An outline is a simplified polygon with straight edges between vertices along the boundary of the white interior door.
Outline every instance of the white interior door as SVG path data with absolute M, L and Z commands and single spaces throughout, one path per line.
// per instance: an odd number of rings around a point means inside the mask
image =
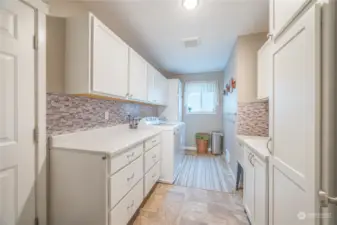
M 272 155 L 269 166 L 270 198 L 269 204 L 270 216 L 269 225 L 312 225 L 317 224 L 319 208 L 317 194 L 319 185 L 320 135 L 321 131 L 320 122 L 320 94 L 321 90 L 320 53 L 320 5 L 314 5 L 294 24 L 279 38 L 275 44 L 273 52 L 273 132 Z
M 33 137 L 33 130 L 35 125 L 34 81 L 34 56 L 33 41 L 35 21 L 34 20 L 34 10 L 20 1 L 16 0 L 1 0 L 0 3 L 0 224 L 13 225 L 19 224 L 26 225 L 30 225 L 34 224 L 35 210 L 35 192 L 34 188 L 35 174 L 35 147 Z

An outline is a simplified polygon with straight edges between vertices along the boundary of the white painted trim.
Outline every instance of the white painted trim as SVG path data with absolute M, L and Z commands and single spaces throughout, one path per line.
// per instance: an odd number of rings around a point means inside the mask
M 42 13 L 46 14 L 50 11 L 49 10 L 48 4 L 47 4 L 41 0 L 20 0 L 28 4 L 39 11 L 40 12 L 44 12 Z
M 223 157 L 221 157 L 221 158 L 223 162 L 223 163 L 227 164 L 230 175 L 230 177 L 231 175 L 233 179 L 236 183 L 236 177 L 229 164 L 230 163 L 227 163 L 225 158 Z M 243 165 L 241 165 L 243 169 L 244 171 L 244 169 Z
M 186 150 L 197 151 L 197 148 L 194 146 L 185 146 L 184 149 Z M 208 149 L 209 153 L 211 150 L 209 147 Z
M 158 182 L 157 183 L 169 184 L 173 184 L 174 182 L 175 181 L 171 181 L 159 178 Z
M 196 147 L 192 146 L 185 146 L 184 149 L 187 150 L 196 151 L 197 150 Z
M 36 21 L 35 32 L 38 38 L 38 48 L 35 52 L 35 66 L 36 70 L 35 79 L 35 96 L 36 104 L 35 102 L 36 125 L 38 129 L 38 142 L 36 146 L 36 185 L 35 189 L 36 193 L 36 215 L 39 220 L 39 224 L 44 225 L 48 224 L 47 213 L 48 207 L 47 203 L 48 199 L 47 190 L 47 176 L 48 170 L 46 141 L 47 137 L 46 132 L 46 15 L 44 11 L 38 8 L 35 15 Z

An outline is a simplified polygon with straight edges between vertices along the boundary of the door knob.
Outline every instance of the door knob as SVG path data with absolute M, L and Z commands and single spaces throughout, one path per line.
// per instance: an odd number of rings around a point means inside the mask
M 321 190 L 321 191 L 318 192 L 318 195 L 320 199 L 321 205 L 323 207 L 328 207 L 329 204 L 332 204 L 337 205 L 337 197 L 330 197 L 326 192 Z

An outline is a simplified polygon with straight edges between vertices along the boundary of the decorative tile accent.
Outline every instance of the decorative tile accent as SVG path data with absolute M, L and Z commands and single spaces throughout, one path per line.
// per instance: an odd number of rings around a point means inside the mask
M 269 136 L 269 101 L 262 102 L 240 103 L 238 103 L 237 132 L 239 135 L 256 136 Z
M 95 99 L 70 95 L 49 93 L 47 95 L 47 135 L 56 135 L 78 131 L 89 130 L 89 129 L 113 126 L 127 123 L 127 115 L 138 116 L 142 117 L 149 116 L 157 116 L 157 107 L 155 106 L 131 103 L 119 102 L 112 100 L 107 100 Z M 109 119 L 105 121 L 105 112 L 109 111 Z

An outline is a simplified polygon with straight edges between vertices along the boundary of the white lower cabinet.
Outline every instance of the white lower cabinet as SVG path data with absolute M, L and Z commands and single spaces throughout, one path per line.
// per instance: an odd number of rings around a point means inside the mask
M 112 210 L 110 211 L 109 216 L 109 225 L 126 225 L 128 222 L 132 217 L 139 207 L 143 200 L 143 178 L 142 180 L 138 182 L 136 186 L 132 189 L 128 195 L 123 198 L 119 204 Z
M 153 166 L 156 163 L 160 160 L 160 154 L 161 152 L 160 145 L 158 145 L 152 148 L 152 149 L 145 153 L 144 158 L 144 172 L 147 173 Z
M 137 159 L 128 166 L 123 169 L 114 175 L 110 178 L 110 207 L 114 207 L 122 197 L 126 195 L 143 176 L 143 159 L 144 158 L 140 157 Z
M 245 174 L 244 181 L 244 206 L 247 214 L 251 222 L 255 221 L 254 220 L 254 172 L 254 168 L 252 163 L 251 162 L 251 158 L 252 154 L 249 150 L 248 152 L 245 148 L 244 157 L 244 167 L 245 165 L 244 172 L 244 176 Z
M 243 200 L 245 209 L 248 217 L 252 225 L 268 225 L 268 207 L 267 168 L 266 162 L 264 162 L 245 146 L 244 149 L 244 196 Z
M 267 225 L 268 223 L 268 199 L 267 192 L 268 194 L 267 183 L 267 169 L 266 164 L 259 159 L 255 157 L 252 160 L 254 167 L 254 224 L 259 225 Z
M 160 166 L 160 162 L 157 162 L 149 172 L 145 175 L 144 186 L 144 196 L 147 196 L 156 182 L 157 182 L 160 176 L 161 170 Z
M 109 152 L 92 152 L 85 150 L 62 149 L 52 148 L 50 156 L 50 225 L 71 225 L 75 224 L 88 225 L 126 225 L 136 212 L 144 199 L 150 192 L 158 180 L 161 174 L 161 134 L 149 138 L 140 144 L 135 145 L 117 155 L 110 155 Z

